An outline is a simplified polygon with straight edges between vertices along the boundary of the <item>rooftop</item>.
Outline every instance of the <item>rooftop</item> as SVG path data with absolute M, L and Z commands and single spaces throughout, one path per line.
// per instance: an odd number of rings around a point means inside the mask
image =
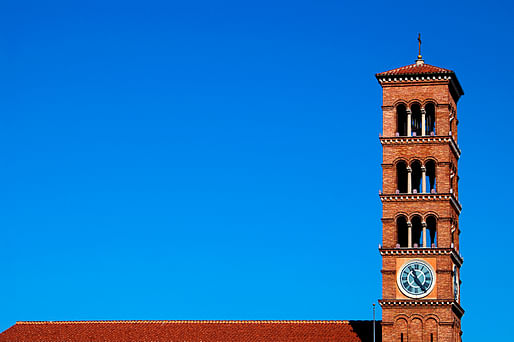
M 380 83 L 387 82 L 388 84 L 392 83 L 414 81 L 414 82 L 425 81 L 436 81 L 448 82 L 450 87 L 450 91 L 456 103 L 464 93 L 464 92 L 458 80 L 454 71 L 447 69 L 431 65 L 425 63 L 421 56 L 418 56 L 416 63 L 389 70 L 384 72 L 378 73 L 375 76 Z
M 442 68 L 424 63 L 416 63 L 383 72 L 376 74 L 377 77 L 382 76 L 410 75 L 433 74 L 455 74 L 452 70 Z
M 173 341 L 188 342 L 271 342 L 372 342 L 373 321 L 280 321 L 271 320 L 267 321 L 93 321 L 19 322 L 0 334 L 0 342 L 37 342 L 126 342 L 130 341 L 147 342 Z M 377 341 L 381 341 L 380 322 L 377 322 Z

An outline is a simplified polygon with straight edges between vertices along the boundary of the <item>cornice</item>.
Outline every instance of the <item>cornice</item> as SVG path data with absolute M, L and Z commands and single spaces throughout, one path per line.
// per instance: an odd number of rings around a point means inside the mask
M 377 74 L 376 77 L 382 87 L 393 86 L 412 85 L 432 83 L 433 84 L 448 84 L 457 94 L 457 99 L 454 100 L 457 102 L 458 98 L 464 94 L 464 92 L 459 82 L 456 77 L 454 72 L 448 72 L 439 72 L 421 73 L 415 72 L 407 74 L 399 74 L 381 75 Z
M 443 305 L 452 305 L 456 302 L 452 299 L 444 300 L 422 299 L 382 299 L 378 301 L 382 307 L 387 306 L 401 306 L 434 305 L 440 306 Z
M 422 83 L 426 83 L 430 82 L 431 83 L 435 82 L 447 84 L 447 82 L 451 80 L 451 76 L 433 75 L 427 75 L 423 76 L 419 75 L 388 75 L 384 76 L 377 76 L 377 79 L 380 84 L 385 85 L 401 83 L 410 84 Z
M 415 136 L 407 137 L 409 136 L 387 137 L 383 136 L 379 138 L 382 145 L 409 144 L 449 144 L 451 148 L 457 159 L 459 159 L 461 154 L 461 150 L 460 149 L 455 141 L 452 136 Z
M 397 194 L 389 194 L 381 193 L 379 195 L 381 202 L 392 202 L 415 201 L 449 201 L 455 209 L 459 215 L 462 210 L 462 206 L 456 197 L 454 193 L 415 193 L 409 194 L 405 193 Z
M 461 267 L 464 261 L 461 255 L 453 248 L 424 247 L 410 248 L 406 247 L 390 248 L 386 248 L 380 247 L 379 251 L 382 256 L 409 256 L 414 257 L 427 256 L 450 255 L 454 263 Z
M 464 313 L 464 311 L 460 304 L 453 299 L 443 300 L 433 300 L 429 299 L 421 300 L 414 300 L 392 299 L 380 299 L 379 303 L 381 307 L 395 307 L 418 306 L 451 306 L 453 311 L 461 318 Z

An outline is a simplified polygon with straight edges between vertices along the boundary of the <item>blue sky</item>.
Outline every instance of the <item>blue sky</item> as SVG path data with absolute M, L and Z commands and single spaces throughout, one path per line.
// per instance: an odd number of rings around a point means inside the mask
M 380 170 L 381 89 L 373 74 L 413 62 L 417 54 L 417 33 L 422 32 L 424 58 L 427 63 L 455 70 L 465 92 L 459 104 L 459 143 L 463 152 L 460 163 L 461 247 L 465 262 L 461 273 L 464 340 L 503 339 L 508 336 L 510 317 L 509 299 L 514 276 L 509 263 L 514 224 L 507 214 L 512 212 L 513 165 L 512 116 L 513 6 L 511 2 L 445 1 L 418 2 L 270 1 L 126 1 L 54 2 L 3 1 L 0 13 L 1 124 L 0 141 L 2 148 L 0 238 L 0 331 L 20 320 L 177 319 L 371 319 L 371 306 L 381 295 L 380 257 L 377 248 L 381 238 Z

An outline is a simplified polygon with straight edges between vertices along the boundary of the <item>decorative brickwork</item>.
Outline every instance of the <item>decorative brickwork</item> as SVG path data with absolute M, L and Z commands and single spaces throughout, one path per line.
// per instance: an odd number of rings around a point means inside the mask
M 383 89 L 383 134 L 379 137 L 383 148 L 383 185 L 380 197 L 383 208 L 383 240 L 380 250 L 383 262 L 382 269 L 383 292 L 380 302 L 383 311 L 382 324 L 382 341 L 387 342 L 461 342 L 460 320 L 464 312 L 460 305 L 460 282 L 459 271 L 463 261 L 459 251 L 459 229 L 458 220 L 462 208 L 458 198 L 458 162 L 461 152 L 457 142 L 457 102 L 463 91 L 453 71 L 425 64 L 421 58 L 414 64 L 377 74 L 377 78 Z

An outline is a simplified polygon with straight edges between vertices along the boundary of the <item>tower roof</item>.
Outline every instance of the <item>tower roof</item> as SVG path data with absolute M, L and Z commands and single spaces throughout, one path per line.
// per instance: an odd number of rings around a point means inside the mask
M 354 342 L 371 341 L 373 321 L 70 321 L 64 322 L 19 322 L 0 334 L 0 341 L 19 342 L 31 341 L 48 342 L 128 342 L 133 341 L 146 342 L 165 342 L 172 341 L 195 342 L 215 342 L 222 341 L 245 342 L 249 341 L 258 342 L 331 342 Z M 377 322 L 377 328 L 380 329 L 380 322 Z M 378 330 L 377 336 L 382 336 Z
M 393 69 L 383 72 L 376 74 L 377 77 L 382 76 L 410 75 L 435 74 L 433 75 L 446 74 L 456 74 L 452 70 L 446 69 L 439 67 L 423 63 L 415 63 L 409 65 Z
M 458 80 L 454 71 L 424 63 L 423 59 L 419 58 L 416 63 L 404 66 L 379 73 L 375 75 L 377 79 L 381 84 L 385 82 L 388 83 L 416 81 L 414 82 L 423 81 L 447 80 L 452 94 L 456 102 L 464 93 L 464 92 Z

